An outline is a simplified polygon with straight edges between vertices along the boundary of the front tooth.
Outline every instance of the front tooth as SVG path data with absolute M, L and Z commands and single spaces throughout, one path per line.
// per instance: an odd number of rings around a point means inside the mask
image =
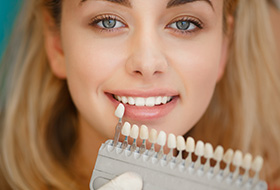
M 128 103 L 131 105 L 135 105 L 135 101 L 134 98 L 130 97 L 128 97 Z
M 135 105 L 138 106 L 144 106 L 145 104 L 145 99 L 143 98 L 139 98 L 141 97 L 135 99 Z
M 167 99 L 167 102 L 169 102 L 172 98 L 170 95 Z
M 162 97 L 158 96 L 160 97 L 156 97 L 155 104 L 156 105 L 160 105 L 162 101 Z
M 151 107 L 155 105 L 155 101 L 156 101 L 155 97 L 150 97 L 146 99 L 145 104 L 147 106 Z
M 165 97 L 162 97 L 162 103 L 165 104 L 167 103 L 167 96 L 163 96 Z
M 123 96 L 121 98 L 122 103 L 126 104 L 128 102 L 127 97 Z

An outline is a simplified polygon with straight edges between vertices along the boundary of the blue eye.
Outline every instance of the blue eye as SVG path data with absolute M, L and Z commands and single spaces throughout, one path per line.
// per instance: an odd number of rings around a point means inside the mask
M 170 24 L 169 27 L 172 28 L 177 29 L 183 31 L 192 31 L 192 30 L 196 29 L 197 26 L 195 26 L 197 25 L 189 21 L 185 20 L 179 20 L 181 21 L 177 21 Z
M 99 27 L 106 29 L 120 28 L 121 27 L 125 26 L 124 24 L 119 21 L 118 21 L 115 19 L 103 19 L 96 23 Z

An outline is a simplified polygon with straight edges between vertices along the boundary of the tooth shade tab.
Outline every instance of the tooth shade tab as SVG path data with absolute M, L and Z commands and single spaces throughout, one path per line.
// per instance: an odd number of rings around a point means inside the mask
M 137 139 L 139 134 L 139 127 L 136 125 L 134 123 L 130 132 L 130 137 L 134 139 Z
M 223 157 L 223 161 L 227 164 L 230 164 L 232 160 L 234 152 L 232 149 L 228 149 L 224 155 Z
M 145 140 L 149 138 L 149 134 L 148 127 L 145 125 L 141 125 L 140 130 L 140 139 Z
M 209 159 L 213 157 L 213 147 L 210 143 L 206 143 L 205 145 L 204 156 L 205 158 Z
M 253 171 L 258 172 L 260 171 L 263 165 L 263 158 L 261 156 L 257 156 L 254 160 L 252 164 L 252 167 L 251 167 Z
M 244 169 L 249 170 L 251 168 L 252 160 L 252 155 L 248 153 L 244 156 L 242 164 L 242 166 Z
M 115 116 L 119 118 L 122 118 L 124 114 L 125 110 L 125 108 L 123 104 L 121 102 L 116 109 L 115 112 Z
M 238 167 L 242 165 L 242 160 L 243 162 L 242 158 L 243 156 L 241 151 L 240 150 L 236 150 L 234 154 L 232 163 L 233 165 Z
M 186 141 L 186 151 L 189 152 L 194 152 L 195 148 L 195 142 L 193 138 L 192 137 L 188 137 Z
M 198 140 L 195 148 L 195 154 L 198 156 L 203 156 L 204 154 L 204 143 L 203 142 L 199 140 L 199 142 Z
M 176 136 L 174 134 L 170 133 L 168 136 L 168 143 L 167 144 L 168 148 L 172 149 L 176 148 Z
M 122 128 L 122 132 L 121 130 L 122 135 L 127 136 L 129 136 L 130 135 L 131 127 L 130 123 L 126 122 L 125 122 Z
M 149 142 L 154 143 L 158 142 L 157 141 L 157 131 L 155 129 L 151 129 L 150 131 L 149 138 Z
M 185 144 L 185 140 L 183 136 L 177 136 L 177 149 L 178 151 L 182 151 L 185 150 L 186 146 Z
M 160 132 L 157 139 L 157 144 L 161 145 L 159 146 L 164 146 L 166 143 L 166 133 L 164 131 L 160 131 Z
M 224 150 L 222 146 L 218 145 L 215 150 L 214 153 L 213 157 L 217 162 L 218 160 L 218 162 L 222 160 L 224 152 Z

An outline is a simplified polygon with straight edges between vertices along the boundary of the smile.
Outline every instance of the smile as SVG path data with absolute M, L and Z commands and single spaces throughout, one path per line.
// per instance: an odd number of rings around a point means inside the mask
M 164 105 L 170 102 L 174 98 L 171 96 L 159 96 L 145 97 L 147 98 L 141 97 L 132 97 L 113 95 L 114 99 L 121 103 L 126 104 L 132 105 L 135 106 L 143 106 L 152 107 L 160 105 Z

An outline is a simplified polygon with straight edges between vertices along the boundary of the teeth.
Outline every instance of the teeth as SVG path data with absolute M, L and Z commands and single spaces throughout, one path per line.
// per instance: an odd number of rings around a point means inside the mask
M 156 105 L 165 104 L 171 101 L 172 99 L 172 97 L 171 96 L 167 96 L 149 97 L 145 98 L 141 97 L 134 97 L 118 96 L 114 95 L 114 98 L 120 102 L 124 104 L 126 104 L 138 106 L 145 106 L 152 107 Z

